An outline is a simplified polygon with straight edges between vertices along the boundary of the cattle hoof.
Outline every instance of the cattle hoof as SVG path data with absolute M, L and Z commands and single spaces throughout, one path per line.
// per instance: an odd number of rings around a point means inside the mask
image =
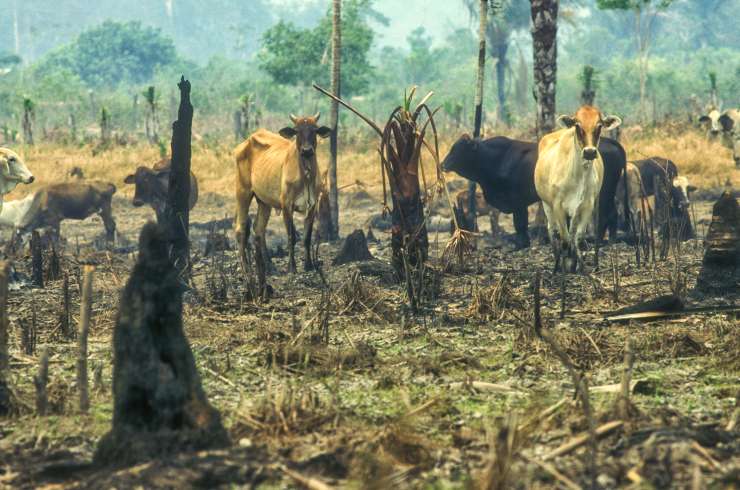
M 310 272 L 316 270 L 316 267 L 314 263 L 312 262 L 304 262 L 304 271 L 306 272 Z
M 290 263 L 288 267 L 288 273 L 293 274 L 294 274 L 297 272 L 297 268 L 295 264 L 296 263 Z
M 524 239 L 516 236 L 515 241 L 515 250 L 522 250 L 530 247 L 530 240 L 528 239 Z

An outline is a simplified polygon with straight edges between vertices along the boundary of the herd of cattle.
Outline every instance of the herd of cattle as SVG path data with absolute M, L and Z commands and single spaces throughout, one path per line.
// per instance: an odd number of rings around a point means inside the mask
M 656 185 L 664 185 L 677 212 L 685 211 L 693 188 L 670 159 L 657 157 L 628 162 L 625 150 L 617 140 L 602 136 L 602 132 L 615 129 L 622 121 L 616 116 L 603 114 L 595 107 L 583 106 L 571 116 L 560 116 L 557 121 L 562 128 L 544 136 L 539 143 L 521 141 L 499 136 L 479 141 L 464 134 L 454 143 L 442 164 L 443 171 L 456 173 L 479 184 L 484 194 L 476 196 L 478 211 L 492 212 L 492 230 L 498 229 L 497 218 L 499 212 L 513 214 L 516 248 L 529 247 L 528 206 L 541 201 L 555 258 L 555 268 L 583 269 L 579 245 L 592 221 L 596 240 L 602 241 L 608 229 L 610 240 L 616 237 L 620 212 L 625 222 L 640 223 L 644 199 L 657 193 Z M 306 271 L 313 268 L 310 251 L 314 215 L 324 183 L 316 158 L 317 137 L 327 138 L 331 129 L 318 125 L 319 113 L 308 117 L 290 116 L 293 124 L 275 133 L 260 128 L 236 148 L 236 234 L 242 266 L 246 273 L 252 262 L 248 247 L 251 224 L 249 209 L 253 198 L 259 203 L 255 225 L 255 262 L 260 286 L 265 288 L 266 228 L 272 208 L 282 213 L 288 239 L 289 271 L 295 271 L 294 247 L 297 234 L 294 229 L 293 212 L 306 214 L 303 235 Z M 79 170 L 77 181 L 46 184 L 23 199 L 3 203 L 3 198 L 20 183 L 28 184 L 34 181 L 34 176 L 16 152 L 0 147 L 0 226 L 15 228 L 18 236 L 34 229 L 48 227 L 58 234 L 61 221 L 67 219 L 80 220 L 96 213 L 102 218 L 108 239 L 113 239 L 116 227 L 112 212 L 112 197 L 117 189 L 113 183 L 83 179 Z M 149 204 L 161 218 L 167 197 L 170 169 L 170 160 L 163 160 L 150 167 L 140 167 L 123 182 L 135 185 L 134 206 Z M 710 136 L 719 136 L 733 149 L 736 165 L 740 166 L 740 110 L 713 111 L 699 120 L 708 123 Z M 190 209 L 197 203 L 198 187 L 196 177 L 191 174 Z M 456 197 L 459 207 L 467 205 L 467 195 L 465 190 Z

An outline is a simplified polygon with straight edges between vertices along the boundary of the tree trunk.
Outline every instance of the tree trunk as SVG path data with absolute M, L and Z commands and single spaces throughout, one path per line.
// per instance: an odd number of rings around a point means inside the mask
M 339 238 L 338 209 L 337 160 L 338 144 L 338 102 L 332 99 L 331 106 L 330 124 L 331 126 L 330 147 L 329 180 L 329 201 L 331 220 L 329 240 L 335 240 Z M 331 91 L 336 97 L 340 97 L 341 87 L 340 73 L 341 67 L 341 0 L 333 0 L 333 19 L 332 52 Z
M 9 374 L 8 330 L 8 312 L 7 308 L 8 292 L 8 286 L 10 271 L 10 263 L 5 261 L 0 261 L 0 416 L 6 416 L 10 411 L 11 399 L 11 395 L 8 384 Z
M 557 57 L 557 28 L 558 0 L 530 0 L 532 24 L 531 32 L 533 40 L 533 66 L 536 104 L 537 108 L 537 117 L 536 124 L 538 137 L 553 131 L 555 121 Z
M 508 126 L 509 122 L 508 114 L 506 108 L 506 94 L 505 90 L 506 78 L 506 70 L 508 50 L 508 43 L 500 43 L 494 46 L 497 61 L 496 64 L 497 94 L 498 99 L 497 116 L 499 121 Z
M 483 90 L 486 47 L 486 38 L 487 12 L 488 9 L 487 0 L 480 0 L 479 13 L 479 42 L 478 65 L 476 88 L 475 105 L 474 138 L 481 138 Z M 476 184 L 473 180 L 468 182 L 468 214 L 465 228 L 471 231 L 475 231 L 477 227 L 476 198 L 475 200 L 476 188 Z
M 190 101 L 191 83 L 182 77 L 178 86 L 180 90 L 180 104 L 178 112 L 178 118 L 173 124 L 173 131 L 171 145 L 172 156 L 168 195 L 165 213 L 165 224 L 172 249 L 172 260 L 182 277 L 188 278 L 190 269 L 189 252 L 189 210 L 191 151 L 191 135 L 193 111 L 193 107 Z
M 33 102 L 29 99 L 24 99 L 24 112 L 22 122 L 22 126 L 24 138 L 24 143 L 28 145 L 34 145 L 33 132 Z
M 637 8 L 635 12 L 636 18 L 636 31 L 638 51 L 639 81 L 640 103 L 640 120 L 642 124 L 645 124 L 647 118 L 646 99 L 647 67 L 645 56 L 646 56 L 644 40 L 642 33 L 642 12 L 640 8 Z

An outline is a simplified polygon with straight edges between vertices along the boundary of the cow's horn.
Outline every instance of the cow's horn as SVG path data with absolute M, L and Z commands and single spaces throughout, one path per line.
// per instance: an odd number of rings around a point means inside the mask
M 314 122 L 318 122 L 318 121 L 320 117 L 320 111 L 319 111 L 313 116 Z
M 294 124 L 298 124 L 298 117 L 292 114 L 290 114 L 290 118 L 291 120 Z

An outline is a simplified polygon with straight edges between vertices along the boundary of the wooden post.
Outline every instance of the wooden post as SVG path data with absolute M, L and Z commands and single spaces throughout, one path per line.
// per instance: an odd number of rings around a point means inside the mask
M 41 239 L 38 231 L 33 231 L 31 241 L 32 265 L 32 282 L 36 287 L 43 288 L 44 286 L 43 271 L 43 261 L 41 247 Z
M 0 261 L 0 415 L 7 415 L 10 410 L 10 393 L 7 385 L 9 365 L 8 342 L 8 318 L 7 311 L 8 289 L 8 283 L 10 271 L 10 264 L 5 261 Z
M 180 104 L 178 112 L 178 118 L 172 125 L 172 138 L 171 142 L 172 160 L 164 224 L 167 230 L 169 239 L 172 249 L 172 258 L 176 268 L 185 280 L 189 275 L 190 266 L 189 251 L 189 210 L 191 151 L 191 135 L 193 112 L 193 107 L 190 101 L 191 83 L 182 77 L 178 85 L 180 92 Z
M 84 268 L 82 294 L 80 302 L 80 319 L 78 335 L 77 381 L 79 392 L 79 408 L 81 412 L 85 413 L 89 408 L 88 377 L 87 368 L 88 343 L 87 342 L 92 311 L 92 284 L 93 280 L 94 266 L 87 265 Z
M 36 409 L 39 416 L 43 416 L 47 414 L 48 398 L 47 393 L 49 357 L 48 346 L 44 346 L 39 359 L 38 373 L 34 378 L 34 383 L 36 391 Z

